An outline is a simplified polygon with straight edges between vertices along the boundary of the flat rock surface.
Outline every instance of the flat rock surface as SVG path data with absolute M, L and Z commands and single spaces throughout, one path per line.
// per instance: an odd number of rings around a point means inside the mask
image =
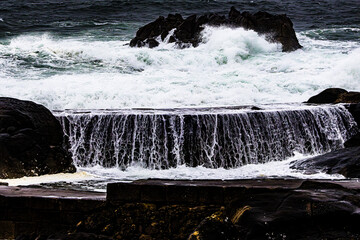
M 124 185 L 122 184 L 131 185 L 157 185 L 168 186 L 207 187 L 228 187 L 251 188 L 265 188 L 272 189 L 276 188 L 289 189 L 294 189 L 298 188 L 302 185 L 310 182 L 317 183 L 327 183 L 339 185 L 345 188 L 352 189 L 360 189 L 360 184 L 359 180 L 318 180 L 296 179 L 287 179 L 253 179 L 231 180 L 169 180 L 159 179 L 139 180 L 129 183 L 112 183 L 109 185 Z
M 0 186 L 0 196 L 7 197 L 33 197 L 50 198 L 73 199 L 96 200 L 105 200 L 106 196 L 106 193 L 92 192 L 84 191 L 64 190 L 54 189 L 34 188 L 22 187 L 4 186 Z

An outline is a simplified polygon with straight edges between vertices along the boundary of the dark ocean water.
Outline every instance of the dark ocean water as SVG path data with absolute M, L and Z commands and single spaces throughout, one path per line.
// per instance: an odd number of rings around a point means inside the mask
M 212 13 L 227 14 L 231 6 L 235 6 L 238 10 L 254 12 L 259 11 L 266 11 L 277 14 L 286 14 L 293 20 L 295 29 L 300 31 L 305 30 L 338 27 L 360 27 L 360 0 L 341 1 L 337 0 L 303 0 L 299 1 L 291 0 L 254 0 L 238 1 L 210 0 L 206 1 L 196 0 L 175 1 L 159 0 L 134 0 L 130 1 L 118 0 L 68 0 L 64 1 L 54 0 L 1 0 L 0 5 L 0 21 L 1 36 L 9 36 L 21 34 L 25 32 L 50 32 L 62 35 L 72 35 L 77 34 L 81 35 L 83 30 L 92 30 L 96 35 L 98 30 L 109 36 L 122 36 L 134 33 L 139 26 L 153 20 L 160 15 L 165 16 L 170 13 L 179 13 L 185 16 L 196 14 Z M 350 33 L 330 36 L 335 39 L 350 38 Z

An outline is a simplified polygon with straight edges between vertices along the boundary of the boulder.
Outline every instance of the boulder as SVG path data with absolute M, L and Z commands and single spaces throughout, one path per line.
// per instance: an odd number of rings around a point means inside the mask
M 321 171 L 330 174 L 341 174 L 348 178 L 360 178 L 360 147 L 358 146 L 356 147 L 351 147 L 335 151 L 319 156 L 311 158 L 305 160 L 301 160 L 295 161 L 291 163 L 291 168 L 305 171 L 308 173 L 313 173 Z
M 347 90 L 339 88 L 330 88 L 326 89 L 320 93 L 310 98 L 307 102 L 308 103 L 314 103 L 318 104 L 329 103 L 360 103 L 360 92 L 348 92 Z
M 256 31 L 257 33 L 265 35 L 268 41 L 273 42 L 281 43 L 283 51 L 288 52 L 296 50 L 302 47 L 299 43 L 293 28 L 293 24 L 289 18 L 285 15 L 275 15 L 265 12 L 258 12 L 254 14 L 247 12 L 241 13 L 232 6 L 228 15 L 228 16 L 214 14 L 202 15 L 198 17 L 196 15 L 192 15 L 184 20 L 180 14 L 173 15 L 169 14 L 167 18 L 161 16 L 153 22 L 150 23 L 140 28 L 137 32 L 135 37 L 130 42 L 130 47 L 144 47 L 142 46 L 154 47 L 154 45 L 146 44 L 147 39 L 157 39 L 159 36 L 163 42 L 172 29 L 175 29 L 173 35 L 169 38 L 168 42 L 176 42 L 179 47 L 196 46 L 202 41 L 200 34 L 204 27 L 204 25 L 217 26 L 239 27 Z
M 341 94 L 347 93 L 348 92 L 344 89 L 338 88 L 329 88 L 310 98 L 307 102 L 308 103 L 317 103 L 315 104 L 324 103 L 335 103 Z
M 16 99 L 0 97 L 0 178 L 16 178 L 26 176 L 35 176 L 45 174 L 50 174 L 64 172 L 73 172 L 76 170 L 72 162 L 71 156 L 67 150 L 63 148 L 63 131 L 61 125 L 48 109 L 41 105 L 28 101 L 24 101 Z

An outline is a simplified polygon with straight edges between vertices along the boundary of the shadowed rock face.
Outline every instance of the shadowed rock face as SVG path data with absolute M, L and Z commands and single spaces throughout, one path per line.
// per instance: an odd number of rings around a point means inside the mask
M 13 178 L 27 176 L 33 176 L 45 174 L 49 174 L 63 172 L 74 172 L 75 168 L 72 163 L 71 155 L 63 147 L 63 132 L 60 124 L 48 109 L 42 106 L 29 101 L 23 101 L 11 98 L 0 98 L 0 178 Z
M 310 98 L 307 102 L 308 103 L 314 103 L 318 104 L 329 103 L 360 103 L 360 92 L 348 92 L 347 90 L 339 88 L 329 88 Z
M 359 223 L 360 189 L 357 181 L 311 181 L 295 179 L 270 179 L 262 180 L 215 181 L 182 181 L 160 180 L 143 180 L 130 183 L 113 183 L 111 189 L 108 188 L 107 203 L 100 208 L 95 209 L 89 216 L 83 216 L 83 220 L 78 223 L 71 230 L 71 234 L 57 238 L 45 236 L 41 239 L 106 239 L 106 236 L 113 239 L 182 240 L 186 239 L 193 240 L 281 239 L 359 239 L 360 235 Z M 140 186 L 142 190 L 138 197 L 133 194 Z M 123 200 L 113 198 L 114 194 L 121 196 Z M 209 197 L 203 199 L 204 194 Z M 35 237 L 26 239 L 40 239 Z
M 285 15 L 273 15 L 266 12 L 258 12 L 254 14 L 250 14 L 249 12 L 243 12 L 241 13 L 232 7 L 227 17 L 215 14 L 202 15 L 198 17 L 195 15 L 190 16 L 184 20 L 180 14 L 169 14 L 167 18 L 161 16 L 153 22 L 150 23 L 140 28 L 137 32 L 135 37 L 130 42 L 130 46 L 135 47 L 141 47 L 146 46 L 151 48 L 158 46 L 158 42 L 156 38 L 161 37 L 162 42 L 167 38 L 168 43 L 176 42 L 179 47 L 198 46 L 202 40 L 200 34 L 204 27 L 204 25 L 217 26 L 241 27 L 249 30 L 253 30 L 260 34 L 265 34 L 268 41 L 273 42 L 282 43 L 283 51 L 288 52 L 296 50 L 302 47 L 299 43 L 296 37 L 291 20 Z M 170 31 L 174 29 L 173 35 L 168 36 Z
M 360 178 L 360 146 L 357 147 L 351 147 L 342 149 L 319 156 L 311 158 L 301 161 L 294 161 L 291 167 L 295 169 L 305 170 L 309 173 L 312 173 L 320 171 L 330 174 L 341 174 L 349 178 Z

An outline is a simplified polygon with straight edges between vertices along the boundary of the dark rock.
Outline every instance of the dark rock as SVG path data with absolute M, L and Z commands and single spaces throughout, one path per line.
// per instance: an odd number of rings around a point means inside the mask
M 228 17 L 221 15 L 213 14 L 207 15 L 203 15 L 199 17 L 195 15 L 190 16 L 184 20 L 179 14 L 173 15 L 169 14 L 167 18 L 161 17 L 150 23 L 140 28 L 137 32 L 135 37 L 130 42 L 130 47 L 144 47 L 147 39 L 155 38 L 160 36 L 163 41 L 171 30 L 176 29 L 172 37 L 170 42 L 177 42 L 179 47 L 193 46 L 196 47 L 201 41 L 200 33 L 203 29 L 205 25 L 217 26 L 240 27 L 258 32 L 260 34 L 265 34 L 268 41 L 281 43 L 283 47 L 283 51 L 289 52 L 302 48 L 298 41 L 291 20 L 285 15 L 273 15 L 266 12 L 258 12 L 254 14 L 247 12 L 241 13 L 233 7 L 231 7 Z
M 179 39 L 182 43 L 192 43 L 194 37 L 198 29 L 196 25 L 197 16 L 196 15 L 192 15 L 187 18 L 179 25 L 174 33 L 175 37 L 175 38 Z
M 238 232 L 236 228 L 232 222 L 224 215 L 223 211 L 218 211 L 210 216 L 205 218 L 197 227 L 193 233 L 189 236 L 188 240 L 238 240 Z
M 344 89 L 338 88 L 329 88 L 314 96 L 310 98 L 307 102 L 308 103 L 360 103 L 360 92 L 349 92 Z
M 244 194 L 242 198 L 236 199 L 228 209 L 233 212 L 238 211 L 241 215 L 236 225 L 238 228 L 238 239 L 339 239 L 348 239 L 357 238 L 360 232 L 357 226 L 360 216 L 357 212 L 360 197 L 359 193 L 331 184 L 323 184 L 319 182 L 311 182 L 310 186 L 304 184 L 298 188 L 290 191 L 269 190 L 263 190 L 256 194 Z M 248 211 L 242 211 L 246 205 Z
M 342 149 L 319 156 L 311 158 L 305 160 L 295 161 L 291 163 L 291 168 L 295 169 L 304 170 L 309 173 L 312 173 L 320 171 L 330 174 L 341 174 L 348 178 L 360 178 L 360 147 L 350 147 L 348 148 Z
M 344 143 L 344 146 L 348 148 L 349 147 L 353 147 L 360 146 L 360 133 L 357 134 L 348 140 Z
M 45 239 L 50 240 L 110 240 L 114 238 L 112 238 L 107 236 L 90 233 L 74 233 L 70 234 L 58 234 L 52 235 Z
M 71 157 L 68 151 L 63 148 L 63 131 L 60 124 L 48 109 L 42 106 L 29 101 L 25 101 L 9 98 L 0 98 L 0 128 L 1 132 L 0 137 L 0 178 L 13 178 L 25 176 L 34 176 L 44 174 L 49 174 L 63 172 L 74 172 L 75 168 L 72 163 Z
M 335 102 L 339 97 L 342 94 L 348 92 L 344 89 L 338 88 L 329 88 L 310 98 L 307 102 L 308 103 L 335 103 Z
M 215 212 L 220 208 L 212 205 L 202 206 L 172 205 L 166 205 L 162 206 L 149 203 L 121 203 L 115 206 L 110 204 L 101 210 L 87 217 L 76 226 L 75 232 L 90 232 L 96 234 L 102 234 L 107 236 L 111 236 L 115 239 L 139 239 L 168 240 L 166 239 L 180 240 L 187 239 L 190 234 L 200 223 L 203 219 Z
M 152 38 L 150 38 L 145 41 L 145 42 L 148 46 L 149 48 L 153 48 L 158 46 L 159 44 L 159 42 Z
M 335 103 L 360 103 L 360 92 L 349 92 L 342 94 L 336 99 Z
M 347 106 L 348 111 L 353 115 L 354 119 L 357 123 L 357 124 L 360 128 L 360 103 L 356 103 L 358 104 L 351 104 Z

